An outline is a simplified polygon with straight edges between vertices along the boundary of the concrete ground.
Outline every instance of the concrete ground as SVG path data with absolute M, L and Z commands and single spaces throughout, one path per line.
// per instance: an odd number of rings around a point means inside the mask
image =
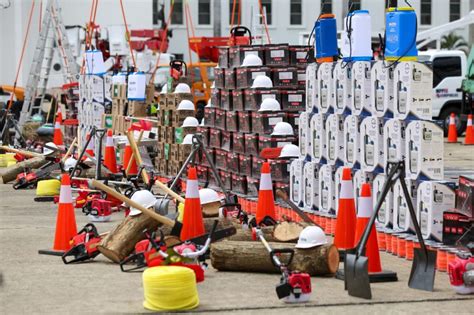
M 39 255 L 37 250 L 52 248 L 57 207 L 51 203 L 34 203 L 35 190 L 14 191 L 10 185 L 0 185 L 0 272 L 2 276 L 0 287 L 0 314 L 35 313 L 138 313 L 148 312 L 142 307 L 143 291 L 141 273 L 122 273 L 119 267 L 100 255 L 92 262 L 74 265 L 64 265 L 59 257 Z M 381 253 L 383 267 L 398 272 L 399 282 L 372 284 L 372 301 L 350 297 L 344 290 L 342 281 L 331 278 L 312 278 L 313 290 L 311 302 L 297 305 L 285 305 L 276 298 L 274 287 L 279 281 L 278 275 L 223 272 L 216 271 L 211 268 L 206 271 L 206 280 L 198 285 L 200 305 L 195 311 L 204 313 L 271 314 L 279 312 L 305 314 L 353 313 L 357 314 L 376 313 L 398 314 L 427 313 L 474 313 L 474 296 L 456 295 L 450 287 L 447 273 L 436 273 L 435 292 L 427 292 L 409 289 L 407 284 L 411 263 L 386 253 Z M 454 177 L 459 174 L 474 175 L 474 148 L 457 145 L 445 145 L 447 177 Z M 107 231 L 122 219 L 123 213 L 115 213 L 111 222 L 98 224 L 99 232 Z M 81 227 L 88 221 L 78 209 L 76 213 L 77 227 Z

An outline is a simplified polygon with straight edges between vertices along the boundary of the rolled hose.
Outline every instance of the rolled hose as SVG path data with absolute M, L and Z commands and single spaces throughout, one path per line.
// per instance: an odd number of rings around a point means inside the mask
M 199 298 L 196 283 L 196 278 L 193 270 L 185 267 L 177 266 L 157 266 L 145 270 L 143 274 L 144 300 L 143 305 L 146 309 L 155 311 L 170 310 L 190 310 L 196 308 L 199 304 Z

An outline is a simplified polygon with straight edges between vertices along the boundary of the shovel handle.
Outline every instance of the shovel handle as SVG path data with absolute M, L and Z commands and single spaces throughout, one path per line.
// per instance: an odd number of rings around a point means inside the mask
M 101 182 L 96 180 L 92 180 L 92 185 L 98 189 L 104 191 L 108 194 L 124 202 L 130 206 L 135 208 L 159 222 L 165 225 L 172 227 L 175 225 L 175 221 L 168 218 L 160 215 L 156 213 L 152 210 L 146 208 L 132 200 L 126 197 L 115 190 L 109 187 Z

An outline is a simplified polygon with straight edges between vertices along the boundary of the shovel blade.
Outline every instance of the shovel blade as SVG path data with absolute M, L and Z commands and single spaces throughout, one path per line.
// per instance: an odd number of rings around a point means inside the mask
M 349 295 L 356 297 L 367 299 L 371 299 L 372 296 L 371 293 L 370 281 L 368 271 L 368 261 L 367 257 L 363 256 L 357 256 L 353 254 L 347 254 L 345 262 L 345 284 L 347 288 Z
M 427 250 L 427 256 L 421 248 L 414 248 L 414 257 L 412 267 L 408 284 L 410 288 L 427 291 L 433 291 L 434 289 L 435 270 L 436 262 L 436 256 L 437 256 L 435 251 Z

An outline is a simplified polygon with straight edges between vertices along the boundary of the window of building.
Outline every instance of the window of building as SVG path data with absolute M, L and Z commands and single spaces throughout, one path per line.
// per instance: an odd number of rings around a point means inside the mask
M 263 13 L 267 14 L 266 15 L 266 23 L 267 25 L 271 25 L 272 23 L 272 1 L 270 0 L 261 0 L 261 2 Z M 261 16 L 260 20 L 260 24 L 263 24 L 263 21 Z
M 240 0 L 229 0 L 229 24 L 234 24 L 234 25 L 238 24 L 239 20 L 239 16 Z M 232 14 L 234 7 L 234 2 L 235 4 L 235 9 L 233 19 L 232 18 Z M 216 0 L 218 1 L 220 0 Z
M 159 20 L 158 12 L 159 10 L 158 0 L 153 0 L 152 5 L 152 14 L 153 24 L 156 25 L 158 24 Z
M 461 57 L 438 57 L 433 60 L 433 87 L 436 87 L 444 78 L 449 77 L 458 77 L 462 75 L 461 68 Z
M 450 21 L 453 21 L 457 20 L 461 18 L 461 1 L 459 0 L 450 0 Z
M 203 25 L 207 25 L 211 24 L 211 0 L 199 0 L 198 5 L 198 24 Z
M 332 13 L 332 0 L 321 0 L 322 2 L 322 12 L 325 13 Z
M 421 14 L 420 13 L 421 19 L 420 23 L 423 25 L 431 25 L 432 5 L 432 1 L 430 0 L 421 0 L 420 8 Z
M 182 25 L 183 23 L 183 11 L 184 13 L 183 6 L 183 0 L 174 0 L 173 13 L 172 11 L 171 23 L 174 24 Z
M 353 0 L 352 3 L 352 9 L 350 10 L 354 11 L 357 10 L 361 10 L 361 0 Z
M 301 25 L 302 23 L 302 0 L 291 0 L 290 5 L 290 25 Z

